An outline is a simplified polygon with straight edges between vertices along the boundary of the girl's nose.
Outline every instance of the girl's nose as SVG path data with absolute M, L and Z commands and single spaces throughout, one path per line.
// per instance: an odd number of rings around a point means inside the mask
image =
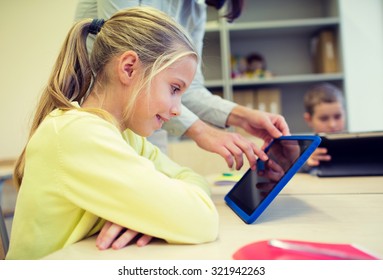
M 171 116 L 174 117 L 179 116 L 181 113 L 181 102 L 178 102 L 172 106 L 170 112 Z

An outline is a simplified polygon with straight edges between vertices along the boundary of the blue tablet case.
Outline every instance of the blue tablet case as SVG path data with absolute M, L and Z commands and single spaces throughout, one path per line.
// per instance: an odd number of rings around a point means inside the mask
M 299 170 L 321 142 L 321 137 L 312 135 L 294 135 L 290 136 L 283 136 L 274 140 L 265 150 L 269 157 L 269 161 L 263 162 L 258 159 L 256 171 L 249 169 L 234 186 L 225 197 L 225 201 L 230 208 L 246 223 L 253 223 L 262 213 L 295 174 Z

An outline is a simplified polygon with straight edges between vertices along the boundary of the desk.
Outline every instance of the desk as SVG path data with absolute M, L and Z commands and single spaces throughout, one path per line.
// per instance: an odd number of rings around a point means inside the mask
M 0 204 L 3 211 L 4 216 L 9 217 L 7 216 L 13 215 L 14 207 L 16 199 L 16 190 L 13 186 L 12 178 L 13 174 L 13 169 L 14 161 L 0 161 Z
M 0 184 L 1 184 L 7 180 L 11 179 L 12 177 L 13 171 L 13 167 L 11 166 L 0 166 Z
M 297 174 L 254 224 L 248 226 L 228 208 L 223 200 L 224 195 L 228 192 L 230 186 L 212 186 L 213 199 L 217 207 L 220 219 L 219 239 L 212 243 L 197 245 L 171 245 L 161 241 L 156 241 L 145 247 L 139 248 L 133 244 L 121 250 L 111 250 L 99 251 L 95 245 L 95 236 L 69 246 L 46 257 L 46 259 L 129 259 L 141 260 L 146 259 L 175 259 L 179 260 L 186 259 L 232 259 L 232 255 L 236 250 L 245 245 L 254 242 L 273 238 L 303 240 L 318 242 L 341 243 L 349 243 L 356 244 L 383 259 L 383 177 L 326 178 L 319 178 L 306 174 Z
M 1 177 L 11 175 L 13 174 L 13 170 L 15 162 L 15 160 L 8 159 L 10 160 L 0 160 L 0 178 L 3 178 Z
M 8 202 L 7 201 L 3 201 L 3 189 L 4 183 L 8 181 L 9 182 L 11 181 L 13 174 L 13 165 L 12 163 L 7 161 L 5 162 L 0 161 L 0 205 L 2 205 L 2 208 L 5 209 L 4 204 Z

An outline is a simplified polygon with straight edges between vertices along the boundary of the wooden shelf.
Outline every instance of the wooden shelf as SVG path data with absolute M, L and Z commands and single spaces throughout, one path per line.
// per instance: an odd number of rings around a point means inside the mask
M 323 82 L 331 82 L 343 89 L 345 79 L 342 67 L 342 45 L 340 41 L 336 49 L 339 60 L 339 73 L 313 73 L 314 66 L 311 50 L 313 36 L 321 29 L 333 29 L 340 40 L 340 14 L 337 0 L 270 0 L 266 1 L 256 0 L 245 0 L 245 9 L 240 17 L 232 23 L 228 23 L 219 17 L 215 9 L 211 9 L 206 26 L 203 57 L 205 76 L 205 86 L 213 90 L 222 90 L 223 97 L 229 100 L 233 100 L 235 94 L 240 94 L 241 90 L 246 90 L 250 88 L 256 92 L 258 88 L 267 87 L 275 87 L 281 92 L 281 106 L 282 112 L 289 124 L 290 128 L 294 133 L 307 132 L 307 127 L 302 117 L 303 113 L 302 101 L 304 92 L 313 84 Z M 270 78 L 249 79 L 245 78 L 232 79 L 230 57 L 234 56 L 243 58 L 253 52 L 261 54 L 265 58 L 267 65 L 267 70 L 271 71 L 275 76 Z
M 332 17 L 330 18 L 319 18 L 307 19 L 285 20 L 275 21 L 253 22 L 239 23 L 227 24 L 227 28 L 231 31 L 252 30 L 260 30 L 279 29 L 283 29 L 281 30 L 292 28 L 313 27 L 317 27 L 334 26 L 339 24 L 339 17 Z
M 343 73 L 335 73 L 333 74 L 307 74 L 297 75 L 283 76 L 267 78 L 251 79 L 234 79 L 230 81 L 233 86 L 239 86 L 260 85 L 276 85 L 280 84 L 299 83 L 323 82 L 330 81 L 339 81 L 343 79 Z

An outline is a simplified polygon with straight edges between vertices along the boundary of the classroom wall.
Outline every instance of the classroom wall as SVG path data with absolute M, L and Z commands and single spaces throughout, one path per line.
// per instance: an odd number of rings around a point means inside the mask
M 0 160 L 17 157 L 26 142 L 31 116 L 38 98 L 44 85 L 47 80 L 56 57 L 67 32 L 72 24 L 77 0 L 14 0 L 10 1 L 0 0 L 0 130 Z
M 48 76 L 66 34 L 72 24 L 77 0 L 14 0 L 10 1 L 0 0 L 0 128 L 0 160 L 17 157 L 21 151 L 27 139 L 28 129 L 35 105 Z M 370 0 L 366 1 L 352 0 L 341 0 L 342 20 L 344 31 L 343 43 L 346 44 L 344 56 L 347 81 L 346 86 L 349 114 L 349 127 L 353 130 L 383 130 L 383 68 L 383 47 L 382 0 Z
M 383 0 L 369 0 L 365 1 L 353 0 L 340 0 L 341 21 L 343 52 L 345 79 L 345 85 L 348 127 L 349 131 L 366 131 L 383 130 L 383 22 Z

